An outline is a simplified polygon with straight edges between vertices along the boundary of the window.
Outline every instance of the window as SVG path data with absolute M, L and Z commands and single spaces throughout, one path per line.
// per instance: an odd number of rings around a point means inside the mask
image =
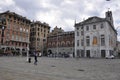
M 79 40 L 77 40 L 77 46 L 79 46 Z
M 83 31 L 81 31 L 81 35 L 84 35 Z
M 17 42 L 15 43 L 16 45 L 17 47 Z
M 46 30 L 43 31 L 46 32 Z
M 105 28 L 104 27 L 102 23 L 101 25 L 101 29 Z
M 89 31 L 89 26 L 86 26 L 86 31 Z
M 46 37 L 46 34 L 44 34 L 44 37 Z
M 96 29 L 96 25 L 93 25 L 93 29 Z
M 40 30 L 38 27 L 38 32 Z
M 38 31 L 38 35 L 39 37 L 39 33 Z
M 86 46 L 90 46 L 90 37 L 88 36 L 86 36 Z
M 80 28 L 83 29 L 83 26 Z
M 78 30 L 79 30 L 78 26 L 77 29 Z
M 81 46 L 84 46 L 84 41 L 85 40 L 81 39 Z
M 47 39 L 43 39 L 43 42 L 47 41 L 45 40 Z
M 103 35 L 101 35 L 101 46 L 105 46 L 105 36 Z
M 77 36 L 79 36 L 79 32 L 77 30 Z
M 37 41 L 40 41 L 40 38 L 37 38 Z

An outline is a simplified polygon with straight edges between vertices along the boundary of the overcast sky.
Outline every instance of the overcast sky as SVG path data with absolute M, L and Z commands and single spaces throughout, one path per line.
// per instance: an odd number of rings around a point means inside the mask
M 120 39 L 120 28 L 118 28 L 116 27 L 120 26 L 120 0 L 112 0 L 108 1 L 104 0 L 1 0 L 0 3 L 0 12 L 6 11 L 9 10 L 18 14 L 23 15 L 21 16 L 26 17 L 32 21 L 32 20 L 44 22 L 48 23 L 51 27 L 51 30 L 56 26 L 60 27 L 66 31 L 69 31 L 74 30 L 74 24 L 76 19 L 76 22 L 81 22 L 83 20 L 87 19 L 88 17 L 97 16 L 103 18 L 105 17 L 105 12 L 109 10 L 107 9 L 110 8 L 109 11 L 110 9 L 113 13 L 114 24 L 117 29 L 119 37 L 118 35 L 119 41 Z

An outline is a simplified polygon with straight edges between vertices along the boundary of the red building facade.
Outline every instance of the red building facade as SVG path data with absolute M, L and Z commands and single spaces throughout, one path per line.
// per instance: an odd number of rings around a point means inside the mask
M 29 50 L 29 39 L 30 35 L 29 37 L 30 31 L 30 24 L 31 24 L 30 20 L 25 17 L 23 17 L 20 15 L 13 12 L 7 11 L 6 12 L 0 13 L 1 22 L 2 21 L 4 20 L 5 24 L 3 24 L 3 21 L 1 24 L 1 29 L 0 27 L 1 35 L 0 33 L 1 37 L 0 35 L 1 38 L 0 39 L 1 49 L 5 50 L 3 51 L 9 53 L 11 52 L 12 53 L 13 51 L 18 53 L 19 54 L 26 54 Z
M 67 55 L 71 57 L 74 57 L 74 31 L 71 31 L 65 32 L 60 28 L 55 27 L 53 31 L 48 35 L 47 40 L 47 48 L 48 54 L 55 56 L 64 57 L 64 55 Z

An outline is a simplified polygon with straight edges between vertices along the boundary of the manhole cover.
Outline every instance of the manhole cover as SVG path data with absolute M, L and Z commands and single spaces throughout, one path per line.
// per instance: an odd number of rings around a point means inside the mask
M 86 70 L 80 69 L 76 70 L 79 71 L 84 71 Z
M 57 67 L 53 65 L 52 65 L 51 67 Z

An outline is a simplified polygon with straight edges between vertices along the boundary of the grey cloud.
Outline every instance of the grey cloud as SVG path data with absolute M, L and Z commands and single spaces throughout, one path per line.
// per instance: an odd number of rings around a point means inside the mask
M 42 20 L 36 15 L 42 16 L 38 14 L 40 13 L 41 14 L 46 14 L 47 12 L 47 16 L 53 17 L 57 16 L 58 17 L 54 20 L 56 21 L 51 22 L 51 27 L 53 27 L 57 25 L 60 26 L 58 25 L 62 26 L 63 29 L 67 29 L 68 25 L 69 26 L 71 30 L 75 30 L 70 26 L 72 26 L 74 25 L 69 25 L 72 24 L 75 22 L 68 24 L 69 23 L 64 22 L 68 20 L 74 21 L 76 18 L 77 22 L 79 22 L 85 18 L 85 19 L 92 16 L 97 16 L 104 17 L 104 12 L 108 10 L 108 7 L 111 7 L 110 11 L 111 9 L 113 12 L 114 20 L 116 21 L 114 26 L 119 25 L 119 20 L 117 19 L 120 19 L 119 13 L 120 9 L 119 10 L 120 4 L 119 6 L 120 1 L 118 0 L 112 0 L 108 2 L 105 0 L 13 0 L 14 4 L 13 5 L 9 4 L 9 6 L 5 5 L 0 5 L 0 10 L 2 11 L 11 10 L 21 14 L 21 15 L 25 16 L 30 19 L 33 20 Z M 50 22 L 48 21 L 44 21 L 47 19 L 45 19 L 41 21 Z M 57 11 L 61 13 L 59 13 L 55 12 Z M 50 12 L 53 11 L 52 13 Z

